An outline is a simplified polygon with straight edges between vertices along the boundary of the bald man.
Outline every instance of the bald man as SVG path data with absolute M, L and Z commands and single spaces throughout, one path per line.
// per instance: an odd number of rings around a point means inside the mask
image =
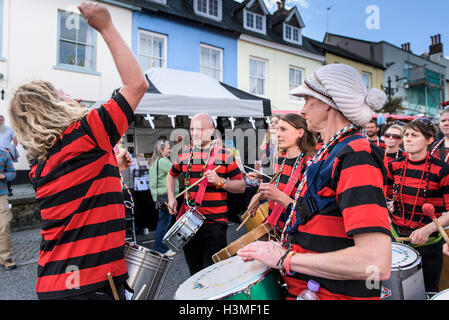
M 207 185 L 203 199 L 196 197 L 201 184 L 194 187 L 184 194 L 184 199 L 181 211 L 185 211 L 194 208 L 206 218 L 202 226 L 183 249 L 187 264 L 191 275 L 213 264 L 212 255 L 224 248 L 227 244 L 226 234 L 228 218 L 227 192 L 234 193 L 243 193 L 245 189 L 245 183 L 241 172 L 237 165 L 232 153 L 221 147 L 214 146 L 212 142 L 212 136 L 215 129 L 212 119 L 209 114 L 201 113 L 195 115 L 192 119 L 190 126 L 192 145 L 188 148 L 183 149 L 174 163 L 167 177 L 167 189 L 169 212 L 173 215 L 177 214 L 177 203 L 174 192 L 177 178 L 180 174 L 184 174 L 184 183 L 186 187 L 192 185 L 203 176 L 207 177 Z M 217 171 L 212 170 L 221 164 Z

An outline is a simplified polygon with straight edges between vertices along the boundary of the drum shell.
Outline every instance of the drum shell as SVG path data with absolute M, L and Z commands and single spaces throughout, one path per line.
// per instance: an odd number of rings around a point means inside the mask
M 134 290 L 133 301 L 137 298 L 140 300 L 155 300 L 159 294 L 166 276 L 169 268 L 172 262 L 172 258 L 165 256 L 163 256 L 157 252 L 137 245 L 132 244 L 130 245 L 125 245 L 125 259 L 129 277 L 127 281 L 128 285 Z M 146 285 L 145 289 L 141 290 L 145 284 Z
M 163 239 L 163 241 L 172 251 L 179 252 L 185 245 L 196 233 L 203 223 L 205 219 L 199 212 L 192 210 L 188 210 L 182 217 L 178 219 L 172 227 L 168 230 Z
M 383 281 L 381 283 L 382 287 L 387 288 L 391 291 L 391 295 L 387 297 L 382 298 L 382 300 L 426 300 L 426 297 L 424 285 L 424 280 L 420 253 L 412 248 L 407 246 L 410 249 L 416 252 L 418 258 L 411 265 L 403 267 L 391 267 L 391 274 L 389 280 Z
M 281 300 L 285 299 L 285 291 L 280 284 L 281 281 L 278 272 L 271 270 L 271 271 L 258 281 L 259 282 L 254 283 L 247 288 L 239 292 L 234 293 L 221 299 L 225 300 Z

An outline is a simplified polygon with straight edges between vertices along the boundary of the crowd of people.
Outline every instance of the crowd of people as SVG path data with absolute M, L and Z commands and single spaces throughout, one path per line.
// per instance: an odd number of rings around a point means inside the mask
M 407 243 L 421 254 L 426 292 L 437 292 L 443 263 L 443 254 L 449 251 L 431 218 L 424 214 L 423 204 L 432 204 L 443 228 L 449 224 L 449 192 L 449 109 L 441 113 L 440 130 L 444 136 L 437 141 L 438 128 L 427 118 L 417 119 L 405 125 L 393 124 L 381 129 L 372 115 L 386 103 L 386 95 L 378 89 L 367 89 L 358 70 L 343 64 L 330 64 L 320 68 L 289 94 L 306 99 L 301 112 L 273 116 L 264 143 L 260 147 L 264 155 L 260 162 L 262 171 L 269 176 L 277 175 L 274 181 L 261 181 L 256 202 L 269 201 L 269 211 L 266 220 L 276 231 L 279 241 L 254 241 L 236 252 L 244 261 L 257 260 L 281 272 L 287 286 L 286 299 L 295 299 L 307 286 L 309 279 L 320 283 L 319 299 L 380 299 L 380 287 L 369 288 L 365 284 L 372 266 L 376 267 L 379 282 L 390 278 L 392 263 L 392 244 L 398 237 L 410 237 Z M 9 110 L 10 119 L 18 140 L 35 160 L 30 173 L 42 219 L 42 240 L 38 264 L 37 294 L 40 299 L 113 299 L 114 287 L 120 299 L 126 299 L 127 271 L 124 254 L 125 238 L 125 217 L 120 172 L 129 165 L 129 154 L 117 156 L 113 149 L 134 119 L 134 112 L 148 85 L 135 56 L 117 31 L 106 8 L 100 4 L 83 3 L 79 8 L 87 23 L 101 35 L 110 50 L 123 84 L 119 91 L 99 109 L 85 109 L 45 81 L 34 81 L 19 87 L 13 96 Z M 159 212 L 154 250 L 168 256 L 175 254 L 161 241 L 172 221 L 190 210 L 197 210 L 206 220 L 182 249 L 191 275 L 213 264 L 212 255 L 227 247 L 228 208 L 227 193 L 245 193 L 245 172 L 241 171 L 232 152 L 211 140 L 215 124 L 206 112 L 192 117 L 190 126 L 191 144 L 170 160 L 170 142 L 163 138 L 156 142 L 150 164 L 150 190 Z M 4 224 L 8 219 L 6 182 L 14 178 L 11 154 L 0 150 L 0 259 L 5 268 L 12 262 Z M 67 266 L 76 265 L 79 272 L 79 283 L 76 290 L 67 287 Z M 180 175 L 187 190 L 179 208 L 177 199 Z M 259 173 L 247 173 L 249 179 L 260 179 Z M 109 281 L 107 274 L 112 274 L 113 286 Z M 255 215 L 258 205 L 249 213 Z

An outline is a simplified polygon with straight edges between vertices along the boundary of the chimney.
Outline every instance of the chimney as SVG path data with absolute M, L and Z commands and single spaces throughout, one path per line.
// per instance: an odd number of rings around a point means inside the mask
M 443 54 L 443 45 L 441 42 L 441 34 L 438 34 L 431 37 L 431 44 L 429 47 L 429 55 L 438 54 L 444 55 Z
M 285 0 L 280 0 L 281 4 L 281 8 L 284 9 L 285 9 Z

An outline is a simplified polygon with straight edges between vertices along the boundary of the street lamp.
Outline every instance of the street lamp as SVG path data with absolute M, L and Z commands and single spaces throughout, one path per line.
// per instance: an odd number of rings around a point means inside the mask
M 391 87 L 391 81 L 392 83 L 391 77 L 388 77 L 387 84 L 388 82 L 388 86 L 381 85 L 382 90 L 387 94 L 388 98 L 388 99 L 390 102 L 392 97 L 398 90 L 399 89 Z

